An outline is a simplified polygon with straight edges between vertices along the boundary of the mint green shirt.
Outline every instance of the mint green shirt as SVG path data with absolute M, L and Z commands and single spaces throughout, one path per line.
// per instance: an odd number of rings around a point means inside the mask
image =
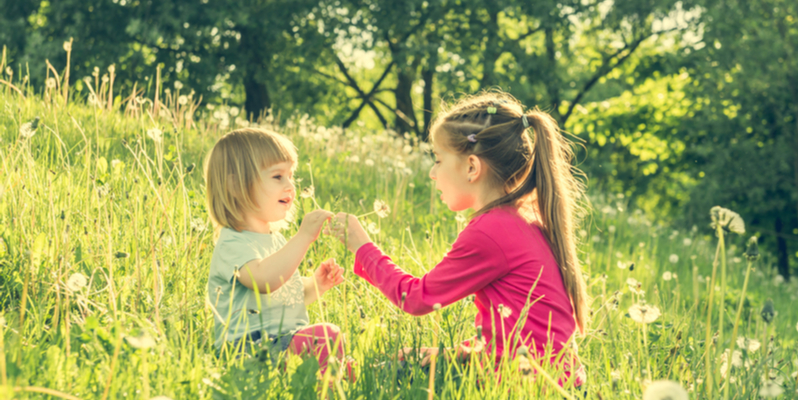
M 244 231 L 240 232 L 227 228 L 223 228 L 215 246 L 210 266 L 208 285 L 208 297 L 215 310 L 215 346 L 220 347 L 224 342 L 237 339 L 252 331 L 262 330 L 271 335 L 278 335 L 308 325 L 309 319 L 305 305 L 304 287 L 297 270 L 286 283 L 270 294 L 259 294 L 241 284 L 235 276 L 236 272 L 250 261 L 262 259 L 272 254 L 286 244 L 286 239 L 279 233 L 266 234 Z M 245 268 L 238 273 L 248 273 Z

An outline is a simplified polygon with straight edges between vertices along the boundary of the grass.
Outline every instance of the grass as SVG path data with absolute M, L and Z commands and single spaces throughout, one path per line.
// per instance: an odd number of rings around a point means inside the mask
M 754 264 L 743 298 L 745 236 L 725 235 L 725 281 L 708 316 L 709 283 L 718 241 L 707 221 L 697 221 L 698 229 L 683 233 L 664 226 L 654 226 L 622 196 L 592 193 L 592 212 L 580 231 L 581 252 L 592 302 L 592 320 L 585 335 L 575 340 L 589 377 L 585 387 L 560 393 L 546 381 L 519 373 L 519 360 L 502 364 L 503 379 L 498 381 L 477 361 L 464 366 L 437 359 L 434 378 L 413 364 L 398 383 L 398 366 L 390 356 L 403 346 L 451 346 L 474 335 L 474 306 L 462 300 L 426 317 L 402 315 L 378 291 L 353 275 L 309 308 L 312 323 L 331 322 L 343 328 L 349 353 L 359 364 L 356 383 L 320 384 L 315 360 L 282 354 L 257 357 L 216 357 L 213 345 L 213 314 L 206 300 L 206 285 L 214 238 L 205 209 L 201 161 L 218 136 L 245 122 L 222 107 L 200 116 L 191 102 L 181 105 L 178 94 L 159 100 L 157 117 L 151 116 L 153 101 L 117 97 L 108 107 L 108 88 L 97 83 L 92 101 L 84 103 L 88 87 L 64 100 L 65 88 L 55 85 L 37 93 L 20 83 L 19 93 L 7 85 L 0 88 L 0 291 L 3 322 L 0 327 L 0 398 L 53 398 L 253 398 L 428 398 L 431 385 L 437 398 L 563 398 L 640 398 L 648 382 L 665 379 L 680 383 L 693 399 L 723 396 L 722 353 L 730 347 L 738 305 L 743 302 L 736 335 L 756 339 L 762 344 L 755 352 L 744 351 L 742 363 L 731 371 L 730 398 L 758 398 L 767 381 L 778 385 L 786 398 L 797 398 L 797 280 L 778 278 L 775 260 L 767 254 Z M 419 276 L 436 265 L 466 222 L 440 203 L 426 174 L 432 162 L 420 146 L 390 133 L 324 128 L 299 115 L 272 127 L 287 135 L 299 148 L 298 191 L 310 185 L 312 171 L 316 199 L 300 199 L 299 215 L 315 208 L 314 200 L 328 210 L 368 214 L 376 198 L 387 202 L 391 211 L 385 219 L 373 214 L 363 218 L 375 224 L 373 238 L 403 268 Z M 351 270 L 353 258 L 334 238 L 322 237 L 312 246 L 300 268 L 304 275 L 329 256 Z M 646 326 L 631 319 L 627 309 L 639 301 L 658 308 L 661 315 Z M 777 317 L 768 325 L 760 315 L 767 297 L 773 299 Z M 32 138 L 20 135 L 22 125 L 40 118 Z M 706 330 L 716 337 L 716 345 L 707 346 Z M 295 224 L 284 233 L 288 237 L 296 231 Z M 82 287 L 75 273 L 88 279 Z M 665 281 L 666 271 L 678 276 Z M 543 372 L 555 374 L 546 364 Z

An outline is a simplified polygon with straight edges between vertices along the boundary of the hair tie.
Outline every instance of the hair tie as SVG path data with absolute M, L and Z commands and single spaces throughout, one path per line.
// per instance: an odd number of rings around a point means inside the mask
M 476 134 L 471 134 L 467 136 L 467 140 L 473 143 L 477 143 Z
M 522 118 L 522 122 L 524 127 L 527 128 L 529 127 L 529 125 L 527 117 L 524 113 L 521 118 Z

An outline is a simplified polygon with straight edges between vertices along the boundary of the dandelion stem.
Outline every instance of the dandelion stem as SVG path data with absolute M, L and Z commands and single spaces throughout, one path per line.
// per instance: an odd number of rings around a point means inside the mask
M 729 383 L 730 379 L 728 379 L 732 365 L 734 345 L 737 336 L 740 318 L 746 293 L 750 273 L 752 265 L 752 261 L 748 260 L 747 263 L 747 269 L 740 299 L 738 306 L 731 338 L 728 355 L 730 359 L 727 365 L 724 386 L 724 399 L 729 399 Z
M 720 251 L 721 283 L 720 281 L 721 290 L 719 302 L 718 318 L 719 320 L 719 336 L 718 343 L 724 343 L 723 337 L 724 329 L 724 320 L 726 305 L 725 307 L 726 287 L 726 256 L 724 232 L 722 228 L 718 228 L 719 242 L 721 247 Z
M 712 265 L 713 265 L 711 278 L 708 282 L 708 292 L 706 329 L 705 346 L 705 357 L 706 377 L 705 384 L 708 397 L 712 399 L 712 391 L 713 375 L 711 363 L 711 350 L 712 344 L 711 333 L 712 325 L 711 321 L 714 303 L 713 300 L 716 275 L 718 259 L 722 245 L 720 232 L 722 228 L 717 226 L 718 236 L 720 239 L 716 251 L 716 255 Z

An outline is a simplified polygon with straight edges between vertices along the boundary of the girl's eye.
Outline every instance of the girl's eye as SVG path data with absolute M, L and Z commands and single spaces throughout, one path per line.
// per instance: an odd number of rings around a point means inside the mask
M 272 178 L 274 178 L 278 180 L 279 180 L 283 177 L 281 175 L 277 175 Z

